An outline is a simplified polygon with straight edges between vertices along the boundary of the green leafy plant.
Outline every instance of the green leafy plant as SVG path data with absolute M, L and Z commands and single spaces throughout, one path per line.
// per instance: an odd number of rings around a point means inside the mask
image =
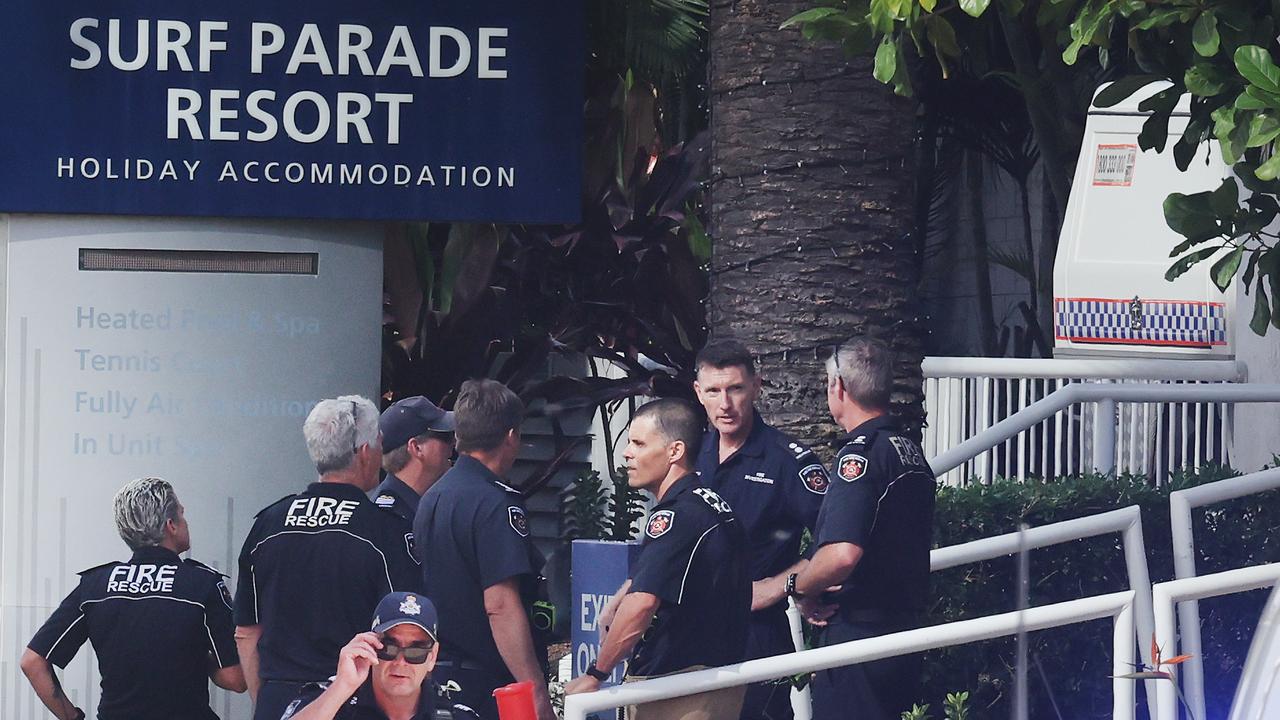
M 933 715 L 929 713 L 930 706 L 927 704 L 922 705 L 916 704 L 908 711 L 901 712 L 900 720 L 933 720 Z
M 639 491 L 632 488 L 626 483 L 627 471 L 621 467 L 616 469 L 612 479 L 612 490 L 607 486 L 597 470 L 581 471 L 562 493 L 562 530 L 561 537 L 565 540 L 583 539 L 629 541 L 635 539 L 634 522 L 644 514 L 644 500 Z
M 582 539 L 608 539 L 611 533 L 611 521 L 606 509 L 610 501 L 610 491 L 605 487 L 598 471 L 591 470 L 578 473 L 562 495 L 562 538 L 567 540 Z
M 629 541 L 635 538 L 634 522 L 645 515 L 645 502 L 641 491 L 631 487 L 627 482 L 628 472 L 625 467 L 617 467 L 613 474 L 613 491 L 610 496 L 608 506 L 610 521 L 609 539 L 620 541 Z
M 969 710 L 968 705 L 969 695 L 968 690 L 956 693 L 948 693 L 945 699 L 944 706 L 945 716 L 946 720 L 969 720 Z

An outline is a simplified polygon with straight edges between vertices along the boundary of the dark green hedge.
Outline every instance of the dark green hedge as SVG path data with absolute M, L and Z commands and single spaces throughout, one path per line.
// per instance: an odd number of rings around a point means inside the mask
M 1232 470 L 1214 467 L 1175 478 L 1171 484 L 1153 488 L 1144 478 L 1083 476 L 1051 481 L 1008 482 L 940 489 L 935 520 L 935 545 L 946 546 L 1016 530 L 1021 521 L 1037 526 L 1133 505 L 1140 505 L 1152 583 L 1173 578 L 1168 501 L 1169 491 L 1236 475 Z M 1111 627 L 1109 621 L 1097 621 L 1031 634 L 1029 682 L 1032 718 L 1110 718 Z M 1200 574 L 1280 560 L 1280 491 L 1271 491 L 1193 511 Z M 925 701 L 941 708 L 944 693 L 969 689 L 974 720 L 1008 717 L 1016 645 L 1011 638 L 932 652 L 926 656 Z M 1030 604 L 1039 605 L 1126 589 L 1127 577 L 1119 533 L 1031 551 Z M 1209 717 L 1226 716 L 1255 624 L 1266 597 L 1265 590 L 1201 601 Z M 930 622 L 938 623 L 1016 610 L 1016 560 L 1004 558 L 938 572 L 932 576 L 933 612 Z

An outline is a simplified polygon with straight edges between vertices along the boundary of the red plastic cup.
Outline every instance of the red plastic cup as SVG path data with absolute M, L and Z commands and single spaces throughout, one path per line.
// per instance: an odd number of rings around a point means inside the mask
M 533 699 L 533 683 L 529 681 L 523 681 L 504 686 L 493 691 L 497 704 L 500 720 L 536 720 L 536 712 Z

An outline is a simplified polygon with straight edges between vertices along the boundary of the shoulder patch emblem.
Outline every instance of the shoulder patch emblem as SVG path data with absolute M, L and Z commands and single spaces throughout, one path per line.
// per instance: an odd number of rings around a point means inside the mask
M 233 609 L 233 602 L 232 597 L 225 583 L 220 580 L 217 585 L 221 597 L 228 609 Z
M 395 498 L 393 495 L 384 493 L 378 496 L 375 500 L 375 504 L 384 508 L 392 507 L 395 503 Z
M 647 536 L 655 539 L 663 535 L 670 530 L 674 522 L 674 512 L 670 510 L 660 510 L 652 513 L 647 523 L 645 532 Z
M 811 492 L 821 495 L 825 495 L 830 484 L 828 475 L 824 467 L 820 464 L 812 464 L 803 468 L 800 472 L 800 476 L 805 488 Z
M 517 506 L 510 506 L 508 509 L 509 522 L 514 531 L 522 537 L 528 537 L 529 533 L 528 521 L 524 510 Z
M 853 454 L 849 454 L 840 458 L 839 463 L 838 473 L 841 479 L 851 483 L 864 475 L 867 467 L 867 459 L 861 455 Z

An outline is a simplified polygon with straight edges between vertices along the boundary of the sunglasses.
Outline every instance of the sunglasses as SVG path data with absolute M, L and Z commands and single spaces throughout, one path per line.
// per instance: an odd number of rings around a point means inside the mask
M 393 661 L 402 655 L 405 661 L 410 664 L 417 665 L 425 663 L 434 647 L 434 643 L 427 643 L 423 645 L 414 645 L 405 648 L 383 639 L 383 647 L 377 650 L 376 654 L 379 659 L 385 661 Z

